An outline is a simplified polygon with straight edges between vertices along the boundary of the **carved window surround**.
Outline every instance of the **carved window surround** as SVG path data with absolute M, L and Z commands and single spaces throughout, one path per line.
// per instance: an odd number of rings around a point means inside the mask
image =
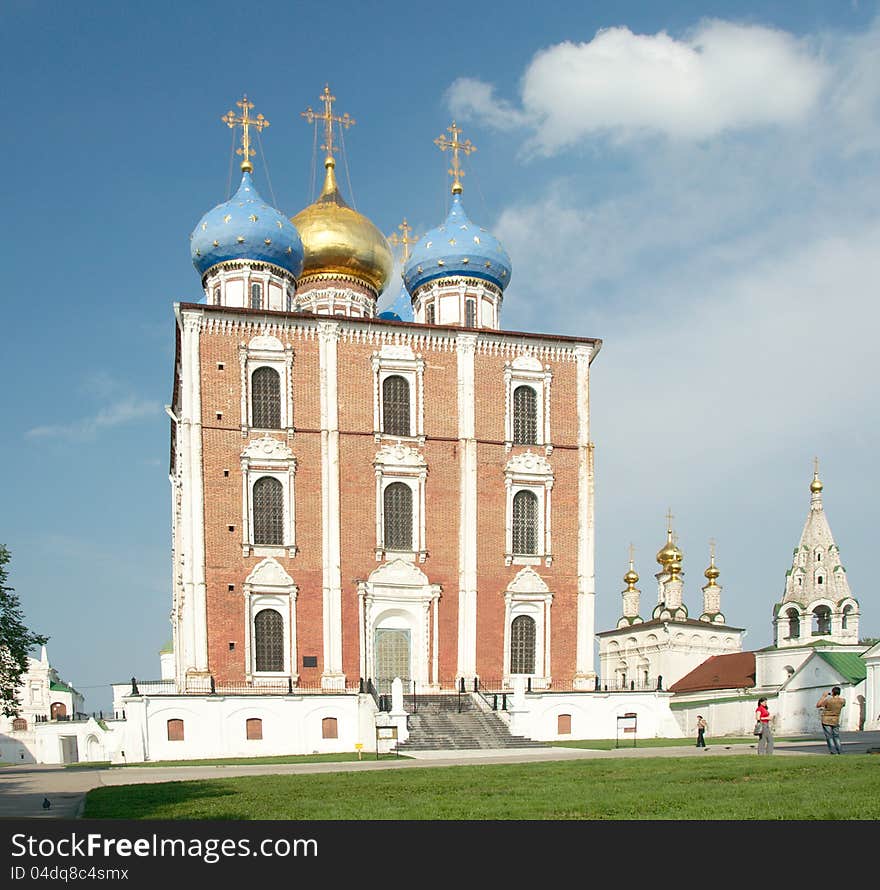
M 294 484 L 297 462 L 291 450 L 285 443 L 266 435 L 249 443 L 241 455 L 242 485 L 242 528 L 247 532 L 242 544 L 243 556 L 295 556 L 297 551 L 295 540 L 295 513 Z M 284 543 L 280 545 L 254 544 L 253 490 L 255 482 L 263 476 L 273 477 L 281 483 L 283 491 L 284 521 Z
M 423 563 L 427 557 L 425 522 L 426 512 L 425 501 L 427 465 L 422 455 L 413 447 L 399 441 L 394 445 L 386 444 L 381 447 L 374 460 L 376 483 L 376 541 L 375 556 L 377 561 L 392 557 L 412 562 L 417 561 Z M 400 481 L 412 490 L 412 541 L 414 546 L 412 551 L 391 551 L 385 549 L 384 516 L 384 494 L 386 487 Z
M 288 440 L 293 439 L 293 396 L 292 389 L 294 352 L 290 344 L 284 345 L 276 337 L 260 335 L 239 346 L 241 406 L 241 427 L 242 437 L 246 438 L 253 429 L 252 422 L 252 380 L 254 371 L 265 366 L 273 368 L 280 375 L 280 416 L 281 430 L 286 431 Z
M 552 562 L 551 535 L 551 496 L 554 480 L 552 468 L 548 460 L 542 455 L 528 450 L 524 453 L 516 454 L 509 458 L 505 467 L 506 504 L 505 523 L 505 565 L 541 565 L 550 566 Z M 538 552 L 533 555 L 518 555 L 513 553 L 513 500 L 518 491 L 531 491 L 536 496 L 538 504 Z
M 532 689 L 549 688 L 552 682 L 551 669 L 551 610 L 553 594 L 538 573 L 532 567 L 525 567 L 519 571 L 504 593 L 505 610 L 504 617 L 504 636 L 503 669 L 505 685 L 512 685 L 513 676 L 510 671 L 511 641 L 511 627 L 514 619 L 523 614 L 535 620 L 535 674 L 515 675 L 532 677 Z
M 411 347 L 403 345 L 385 345 L 379 350 L 372 353 L 371 360 L 373 375 L 374 407 L 374 438 L 377 443 L 389 438 L 423 445 L 425 440 L 424 429 L 424 390 L 423 381 L 425 362 L 421 355 L 416 355 Z M 383 387 L 384 380 L 390 376 L 399 376 L 408 382 L 410 393 L 410 427 L 411 435 L 407 437 L 389 436 L 384 432 Z
M 505 402 L 505 447 L 508 452 L 514 445 L 514 403 L 513 394 L 518 386 L 527 385 L 534 389 L 536 394 L 536 446 L 542 446 L 546 457 L 552 453 L 550 415 L 552 372 L 549 365 L 545 366 L 533 356 L 526 355 L 517 357 L 511 362 L 506 362 L 504 370 Z
M 276 559 L 268 558 L 261 561 L 249 574 L 243 586 L 244 600 L 245 660 L 246 679 L 259 685 L 260 679 L 271 680 L 290 677 L 295 686 L 300 676 L 295 672 L 298 662 L 296 639 L 296 608 L 298 587 Z M 270 607 L 282 615 L 284 632 L 284 666 L 282 672 L 256 672 L 256 655 L 254 648 L 254 622 L 259 612 Z

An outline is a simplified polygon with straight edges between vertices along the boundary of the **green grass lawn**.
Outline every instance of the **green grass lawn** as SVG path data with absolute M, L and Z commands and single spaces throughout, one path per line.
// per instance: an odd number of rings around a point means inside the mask
M 704 760 L 687 757 L 562 761 L 521 764 L 409 768 L 307 775 L 275 775 L 97 788 L 87 794 L 84 818 L 198 820 L 639 820 L 872 820 L 880 819 L 880 758 L 858 754 L 843 758 L 793 757 L 760 758 L 750 754 Z
M 66 764 L 65 768 L 73 769 L 82 768 L 98 768 L 102 769 L 136 767 L 175 767 L 207 765 L 211 766 L 261 764 L 286 764 L 332 762 L 350 762 L 359 760 L 357 752 L 341 752 L 336 753 L 301 755 L 284 755 L 257 757 L 235 757 L 231 758 L 176 760 L 133 762 L 129 764 L 112 764 L 108 761 L 89 763 L 85 762 Z M 393 754 L 380 754 L 378 760 L 410 759 Z M 377 760 L 375 753 L 362 753 L 362 760 Z

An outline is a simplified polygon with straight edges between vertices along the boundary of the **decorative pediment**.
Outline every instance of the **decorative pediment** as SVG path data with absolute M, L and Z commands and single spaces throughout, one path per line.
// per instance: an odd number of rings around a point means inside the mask
M 507 591 L 515 594 L 520 593 L 532 593 L 545 594 L 549 592 L 549 588 L 537 572 L 529 566 L 520 570 L 511 583 L 507 588 Z
M 284 347 L 280 340 L 273 336 L 269 335 L 259 335 L 249 340 L 248 348 L 253 351 L 283 351 Z
M 426 466 L 425 460 L 417 449 L 399 442 L 395 444 L 383 445 L 377 453 L 373 465 L 388 467 L 413 467 L 422 468 Z
M 516 370 L 543 371 L 543 367 L 540 361 L 532 355 L 522 355 L 515 358 L 511 363 L 511 368 Z
M 407 345 L 393 344 L 387 344 L 382 346 L 378 354 L 380 359 L 403 360 L 415 360 L 415 355 L 411 347 Z
M 254 460 L 271 460 L 295 462 L 292 450 L 283 442 L 268 435 L 265 435 L 257 439 L 250 441 L 245 449 L 241 454 L 242 458 Z
M 246 579 L 245 584 L 262 589 L 269 588 L 283 588 L 288 589 L 295 586 L 293 580 L 280 564 L 273 558 L 266 558 L 256 565 Z
M 514 455 L 507 462 L 505 468 L 505 472 L 509 474 L 521 474 L 547 476 L 552 476 L 552 468 L 548 460 L 542 455 L 529 450 L 524 453 Z
M 414 564 L 401 559 L 393 559 L 375 569 L 368 577 L 368 582 L 377 586 L 408 587 L 421 587 L 429 585 L 429 578 Z

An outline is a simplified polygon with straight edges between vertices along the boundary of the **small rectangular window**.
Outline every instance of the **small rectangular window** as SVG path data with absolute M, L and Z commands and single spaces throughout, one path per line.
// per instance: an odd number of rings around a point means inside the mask
M 426 323 L 431 324 L 435 324 L 435 305 L 433 301 L 427 304 L 426 309 Z
M 315 655 L 311 656 L 303 656 L 302 663 L 304 668 L 316 668 L 318 659 Z
M 465 327 L 472 328 L 476 326 L 476 302 L 472 299 L 467 299 L 465 302 Z
M 255 283 L 251 284 L 250 297 L 250 308 L 255 309 L 262 309 L 262 287 L 260 283 Z

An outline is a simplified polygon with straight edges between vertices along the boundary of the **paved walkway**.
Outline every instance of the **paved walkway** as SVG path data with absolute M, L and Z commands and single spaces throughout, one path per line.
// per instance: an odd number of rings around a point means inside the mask
M 343 771 L 359 771 L 453 766 L 477 763 L 520 763 L 556 760 L 661 757 L 708 757 L 755 753 L 755 743 L 727 744 L 710 739 L 705 751 L 692 746 L 652 747 L 622 747 L 608 751 L 562 747 L 485 750 L 412 752 L 412 759 L 371 760 L 367 754 L 362 761 L 326 763 L 274 764 L 248 764 L 221 766 L 72 768 L 43 765 L 12 765 L 0 768 L 0 818 L 30 818 L 71 819 L 80 817 L 87 792 L 95 787 L 267 774 L 307 774 Z M 775 753 L 786 756 L 828 756 L 824 740 L 817 739 L 804 742 L 776 742 Z M 880 748 L 880 732 L 841 733 L 845 753 L 865 753 L 871 748 Z M 43 807 L 44 799 L 51 803 L 48 809 Z

